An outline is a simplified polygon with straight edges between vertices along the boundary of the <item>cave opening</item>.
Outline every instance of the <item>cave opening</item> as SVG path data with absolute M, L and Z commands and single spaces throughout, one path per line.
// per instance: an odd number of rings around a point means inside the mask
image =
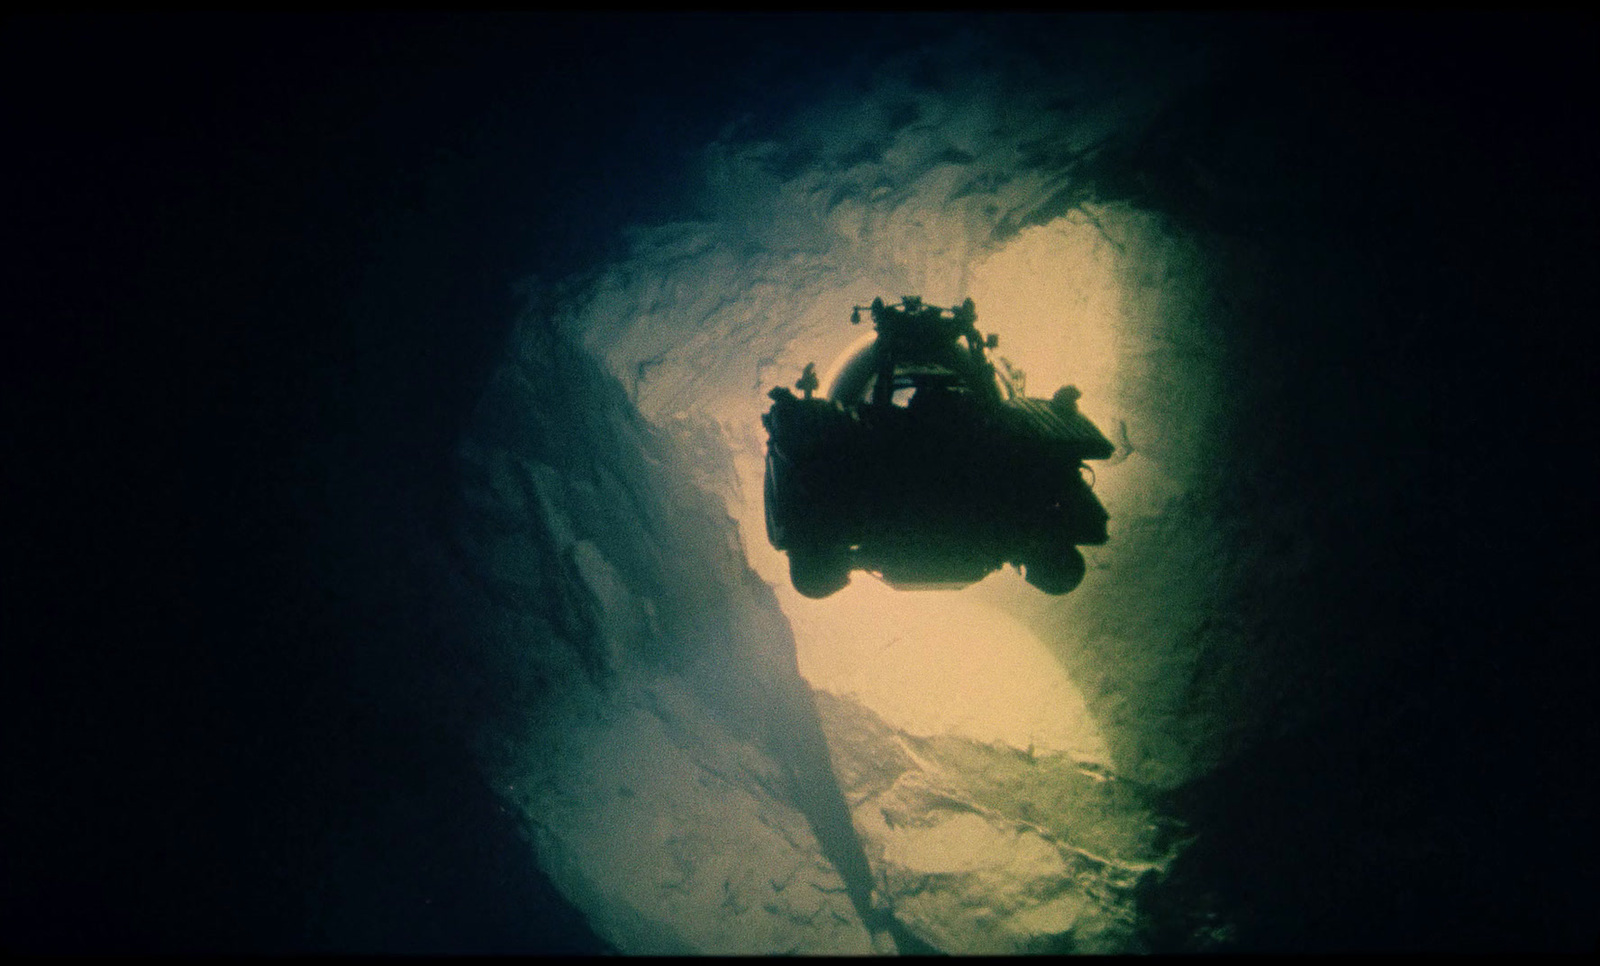
M 529 305 L 463 452 L 479 518 L 463 541 L 478 570 L 501 588 L 496 608 L 539 612 L 526 598 L 559 586 L 570 600 L 492 632 L 490 674 L 519 676 L 548 699 L 533 725 L 516 697 L 484 760 L 539 828 L 538 847 L 562 888 L 618 948 L 673 951 L 937 949 L 948 952 L 1130 951 L 1141 943 L 1136 896 L 1182 851 L 1182 831 L 1155 799 L 1225 757 L 1238 733 L 1215 727 L 1226 712 L 1192 713 L 1203 606 L 1214 590 L 1207 570 L 1165 561 L 1174 546 L 1201 557 L 1212 539 L 1206 510 L 1173 514 L 1205 482 L 1204 454 L 1226 422 L 1218 386 L 1230 356 L 1203 246 L 1150 210 L 1094 198 L 1070 173 L 1109 132 L 1154 110 L 1151 92 L 1062 114 L 1062 96 L 1013 77 L 937 90 L 909 84 L 931 51 L 884 68 L 871 96 L 822 105 L 773 142 L 728 133 L 705 151 L 709 218 L 629 229 L 625 253 L 571 284 L 526 283 Z M 832 371 L 863 339 L 849 322 L 852 306 L 907 294 L 944 306 L 974 298 L 980 325 L 1035 395 L 1077 385 L 1085 414 L 1121 442 L 1094 481 L 1113 518 L 1111 543 L 1089 549 L 1090 578 L 1070 596 L 1048 599 L 1008 568 L 960 591 L 896 591 L 864 572 L 827 601 L 805 600 L 790 587 L 784 556 L 766 542 L 762 498 L 766 389 L 793 382 L 807 363 Z M 755 875 L 810 852 L 826 858 L 813 888 L 849 898 L 848 906 L 789 909 L 789 875 Z M 694 774 L 745 796 L 720 817 L 683 784 Z M 715 875 L 731 828 L 752 829 L 739 874 Z M 634 816 L 656 824 L 665 868 L 625 833 Z M 556 667 L 526 635 L 553 634 L 574 644 L 569 668 Z M 810 838 L 772 814 L 796 806 Z M 738 915 L 721 918 L 702 894 L 722 895 Z M 555 366 L 546 356 L 557 344 L 578 355 Z
M 1476 695 L 1502 693 L 1495 635 L 1469 615 L 1514 611 L 1474 547 L 1506 545 L 1463 510 L 1486 491 L 1472 420 L 1506 430 L 1468 391 L 1483 362 L 1477 330 L 1504 345 L 1505 311 L 1525 289 L 1561 316 L 1552 269 L 1523 263 L 1505 287 L 1456 272 L 1493 246 L 1466 212 L 1478 173 L 1504 177 L 1525 163 L 1402 45 L 1289 25 L 1279 46 L 1189 98 L 1187 69 L 1087 86 L 997 58 L 967 76 L 929 49 L 884 66 L 864 88 L 818 103 L 759 138 L 727 133 L 705 151 L 702 216 L 629 231 L 623 253 L 529 315 L 592 358 L 615 387 L 626 437 L 660 436 L 649 460 L 698 512 L 648 530 L 654 548 L 710 575 L 653 585 L 651 563 L 618 564 L 633 551 L 596 535 L 571 570 L 626 628 L 599 636 L 672 652 L 640 661 L 625 642 L 587 667 L 655 669 L 616 721 L 650 710 L 626 743 L 602 727 L 593 747 L 632 747 L 634 759 L 683 762 L 639 783 L 661 786 L 648 807 L 634 786 L 526 802 L 562 887 L 622 949 L 889 951 L 883 931 L 950 953 L 1182 950 L 1269 948 L 1456 941 L 1448 921 L 1520 861 L 1508 853 L 1480 866 L 1468 857 L 1494 819 L 1449 804 L 1462 787 L 1503 795 L 1443 723 L 1422 724 L 1431 703 L 1476 721 Z M 1084 411 L 1120 445 L 1094 476 L 1113 531 L 1074 593 L 1047 599 L 1004 571 L 961 591 L 893 592 L 863 573 L 827 601 L 800 598 L 764 535 L 761 502 L 764 391 L 847 356 L 863 336 L 844 323 L 854 305 L 906 295 L 949 306 L 969 296 L 1035 394 L 1076 384 Z M 583 832 L 600 815 L 650 817 L 673 865 L 643 873 L 670 897 L 629 884 L 650 843 Z M 1416 855 L 1448 857 L 1449 881 L 1434 883 L 1421 862 L 1395 885 L 1376 884 L 1386 857 Z M 1176 900 L 1166 877 L 1193 844 L 1168 804 L 1210 821 Z M 747 823 L 681 792 L 698 772 L 741 807 Z M 797 855 L 826 857 L 804 873 L 821 904 L 790 905 Z M 1353 53 L 1375 50 L 1384 69 L 1338 86 Z M 1470 30 L 1431 49 L 1417 30 L 1396 33 L 1444 65 Z M 548 513 L 561 476 L 535 466 L 531 494 Z M 1572 231 L 1568 196 L 1541 206 L 1538 224 Z M 732 828 L 751 833 L 733 867 L 712 862 Z M 1514 909 L 1474 928 L 1500 942 L 1515 933 Z M 1498 124 L 1527 134 L 1532 126 L 1495 100 Z M 597 499 L 641 502 L 625 479 Z M 688 600 L 721 617 L 674 617 Z M 1528 698 L 1529 721 L 1553 714 Z
M 1592 499 L 1587 453 L 1596 150 L 1590 25 L 1559 15 L 768 16 L 412 16 L 18 16 L 0 34 L 15 147 L 7 156 L 17 370 L 6 383 L 11 430 L 7 762 L 0 917 L 8 945 L 37 952 L 1032 952 L 1592 949 L 1595 827 L 1581 778 L 1596 737 L 1584 530 Z M 795 598 L 758 521 L 763 394 L 852 348 L 851 305 L 910 294 L 947 305 L 969 295 L 1034 394 L 1071 382 L 1118 449 L 1094 474 L 1113 528 L 1082 587 L 1051 599 L 1004 571 L 962 591 L 892 592 L 866 573 L 830 602 Z

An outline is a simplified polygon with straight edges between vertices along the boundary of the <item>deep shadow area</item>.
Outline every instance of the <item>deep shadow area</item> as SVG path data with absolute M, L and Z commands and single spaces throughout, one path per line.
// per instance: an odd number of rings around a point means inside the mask
M 1239 415 L 1235 458 L 1268 447 L 1258 476 L 1230 481 L 1246 494 L 1312 499 L 1323 562 L 1297 602 L 1309 629 L 1278 677 L 1296 683 L 1315 715 L 1173 798 L 1200 836 L 1159 899 L 1158 949 L 1193 949 L 1207 908 L 1236 916 L 1237 932 L 1223 947 L 1250 950 L 1575 950 L 1595 947 L 1593 791 L 1581 774 L 1595 753 L 1593 652 L 1577 619 L 1579 580 L 1566 546 L 1586 539 L 1592 453 L 1571 441 L 1592 436 L 1580 342 L 1593 309 L 1582 282 L 1596 267 L 1594 171 L 1594 72 L 1574 21 L 1486 17 L 1280 19 L 1219 83 L 1174 106 L 1146 137 L 1102 157 L 1100 190 L 1167 213 L 1179 227 L 1259 252 L 1261 276 L 1235 281 L 1258 294 L 1232 334 L 1285 387 Z
M 835 22 L 702 19 L 666 44 L 661 20 L 614 17 L 250 17 L 8 17 L 0 27 L 5 257 L 5 656 L 1 702 L 0 948 L 25 952 L 603 952 L 601 943 L 548 885 L 517 827 L 454 741 L 414 703 L 421 653 L 448 650 L 451 628 L 430 621 L 418 550 L 442 524 L 452 444 L 516 306 L 510 284 L 528 270 L 560 276 L 602 259 L 619 223 L 673 213 L 685 158 L 758 91 L 773 110 L 801 102 L 823 77 L 870 62 L 870 51 L 827 58 L 842 35 Z M 1322 687 L 1317 717 L 1174 798 L 1201 836 L 1155 904 L 1155 947 L 1189 949 L 1194 911 L 1212 903 L 1240 922 L 1235 945 L 1247 949 L 1574 949 L 1594 946 L 1592 633 L 1577 620 L 1592 501 L 1590 291 L 1596 271 L 1594 81 L 1587 20 L 1484 17 L 1365 19 L 1210 20 L 1253 55 L 1136 140 L 1106 149 L 1097 188 L 1269 253 L 1265 295 L 1239 335 L 1297 391 L 1275 401 L 1287 453 L 1277 485 L 1324 496 L 1325 582 L 1304 597 L 1325 634 L 1304 642 L 1305 665 L 1283 670 Z M 860 35 L 905 41 L 880 17 Z
M 809 56 L 838 27 L 801 18 L 631 15 L 189 15 L 8 16 L 0 30 L 6 251 L 6 632 L 0 946 L 25 952 L 604 952 L 603 945 L 547 883 L 515 822 L 415 696 L 426 691 L 424 654 L 449 653 L 453 629 L 430 620 L 422 559 L 443 524 L 456 437 L 518 305 L 512 285 L 529 272 L 560 279 L 606 258 L 622 224 L 670 217 L 683 207 L 696 151 L 742 110 L 756 127 L 810 94 L 821 67 Z
M 6 685 L 5 946 L 26 951 L 598 951 L 601 944 L 548 886 L 514 825 L 456 746 L 406 700 L 428 627 L 416 557 L 419 538 L 438 525 L 452 440 L 514 307 L 509 284 L 533 266 L 564 272 L 600 251 L 593 225 L 573 218 L 567 205 L 642 197 L 609 186 L 622 160 L 595 157 L 591 144 L 619 139 L 617 88 L 552 92 L 597 76 L 574 63 L 611 36 L 599 21 L 546 18 L 530 24 L 572 45 L 567 61 L 517 67 L 494 18 L 173 16 L 9 19 L 4 30 L 7 128 L 16 134 L 6 161 L 8 335 L 7 588 L 13 606 Z M 561 137 L 507 142 L 493 112 L 521 109 Z M 655 166 L 660 151 L 629 157 L 628 164 Z M 505 205 L 533 222 L 500 218 Z

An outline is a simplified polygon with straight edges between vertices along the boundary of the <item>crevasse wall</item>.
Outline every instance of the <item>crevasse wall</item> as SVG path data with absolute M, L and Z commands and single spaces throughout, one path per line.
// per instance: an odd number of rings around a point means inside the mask
M 774 137 L 748 141 L 733 131 L 705 155 L 705 219 L 631 230 L 625 255 L 531 307 L 463 455 L 470 472 L 480 595 L 501 673 L 527 678 L 483 752 L 533 823 L 542 860 L 575 903 L 624 951 L 769 952 L 937 949 L 949 952 L 1125 951 L 1141 947 L 1137 894 L 1181 849 L 1181 832 L 1154 807 L 1150 793 L 1179 785 L 1229 756 L 1259 722 L 1258 685 L 1240 654 L 1254 628 L 1237 608 L 1251 565 L 1218 566 L 1237 528 L 1220 493 L 1221 453 L 1235 422 L 1226 385 L 1239 366 L 1212 242 L 1113 197 L 1099 198 L 1085 171 L 1107 139 L 1136 132 L 1160 103 L 1160 84 L 1066 88 L 1015 63 L 963 76 L 938 76 L 942 59 L 926 50 L 880 69 L 870 90 L 821 101 Z M 895 593 L 864 574 L 828 601 L 799 599 L 762 531 L 760 485 L 766 389 L 793 381 L 807 361 L 827 366 L 865 334 L 847 323 L 852 305 L 908 293 L 947 305 L 969 296 L 1037 396 L 1070 381 L 1084 391 L 1083 407 L 1120 445 L 1096 471 L 1096 488 L 1113 515 L 1111 543 L 1091 550 L 1089 579 L 1068 598 L 1045 598 L 1008 572 L 959 592 Z M 540 361 L 553 351 L 576 373 L 604 366 L 577 383 Z M 516 614 L 531 599 L 549 615 Z
M 717 468 L 714 447 L 706 451 L 706 483 L 739 519 L 753 567 L 775 586 L 801 637 L 801 665 L 821 687 L 860 606 L 891 610 L 902 623 L 925 614 L 992 640 L 1005 614 L 1025 621 L 1081 694 L 1095 713 L 1066 736 L 1059 723 L 1073 714 L 1054 706 L 982 736 L 1035 734 L 1035 741 L 1092 758 L 1114 752 L 1119 771 L 1130 778 L 1170 788 L 1227 754 L 1251 697 L 1199 665 L 1198 630 L 1218 580 L 1201 562 L 1221 549 L 1209 502 L 1228 416 L 1228 372 L 1236 366 L 1208 243 L 1126 203 L 1094 201 L 1094 184 L 1077 176 L 1105 139 L 1145 124 L 1158 93 L 1129 86 L 1095 100 L 1019 71 L 925 87 L 905 80 L 917 72 L 904 64 L 883 70 L 871 95 L 819 106 L 795 121 L 782 141 L 722 142 L 708 150 L 707 187 L 719 219 L 634 230 L 628 256 L 602 271 L 587 294 L 569 305 L 562 322 L 624 383 L 645 417 L 702 441 L 719 436 L 733 452 L 732 470 Z M 1031 392 L 1046 396 L 1064 382 L 1080 386 L 1083 409 L 1122 445 L 1111 462 L 1096 467 L 1096 490 L 1113 513 L 1113 541 L 1090 552 L 1095 591 L 1047 602 L 1007 573 L 961 596 L 876 594 L 864 574 L 834 603 L 810 604 L 787 591 L 783 557 L 767 548 L 761 527 L 760 482 L 766 390 L 793 381 L 808 361 L 823 371 L 868 333 L 848 324 L 851 306 L 903 293 L 944 305 L 974 297 L 982 329 L 1001 334 L 1001 354 L 1026 371 Z M 1208 694 L 1205 717 L 1187 711 L 1197 686 Z M 854 675 L 854 689 L 894 690 Z M 989 702 L 994 712 L 1015 701 L 1001 694 Z M 891 676 L 906 681 L 902 661 Z
M 794 666 L 793 640 L 768 588 L 749 572 L 726 512 L 695 487 L 673 447 L 637 415 L 617 384 L 532 314 L 486 391 L 459 454 L 464 485 L 453 540 L 459 558 L 444 598 L 452 622 L 469 629 L 468 667 L 452 667 L 444 700 L 475 738 L 480 759 L 504 799 L 524 812 L 541 865 L 601 936 L 619 950 L 638 953 L 865 952 L 872 946 L 865 920 L 868 890 L 810 697 Z

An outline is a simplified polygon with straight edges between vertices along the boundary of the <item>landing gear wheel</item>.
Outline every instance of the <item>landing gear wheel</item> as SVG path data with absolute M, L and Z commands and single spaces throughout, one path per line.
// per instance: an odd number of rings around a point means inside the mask
M 776 484 L 774 480 L 774 469 L 772 456 L 768 455 L 764 477 L 764 500 L 766 531 L 770 544 L 777 549 L 785 549 L 786 528 L 782 513 L 777 504 Z
M 791 548 L 789 554 L 791 583 L 801 595 L 813 599 L 826 598 L 849 584 L 849 559 L 844 550 L 833 548 Z
M 1036 556 L 1024 562 L 1024 574 L 1026 581 L 1047 594 L 1060 595 L 1070 592 L 1080 584 L 1086 574 L 1086 561 L 1076 546 L 1068 545 L 1048 553 Z
M 777 550 L 788 550 L 797 532 L 797 518 L 802 519 L 810 514 L 809 508 L 801 505 L 801 496 L 791 478 L 792 470 L 787 466 L 787 462 L 769 451 L 766 461 L 763 486 L 763 496 L 766 531 L 770 544 Z

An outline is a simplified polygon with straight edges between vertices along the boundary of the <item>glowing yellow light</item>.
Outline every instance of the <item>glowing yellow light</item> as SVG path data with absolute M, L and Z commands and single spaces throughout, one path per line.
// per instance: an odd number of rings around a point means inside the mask
M 1114 403 L 1114 385 L 1118 370 L 1118 335 L 1122 320 L 1121 287 L 1116 273 L 1118 253 L 1097 227 L 1068 218 L 1022 232 L 1012 243 L 980 264 L 974 272 L 970 291 L 979 309 L 979 329 L 999 333 L 1002 341 L 996 353 L 1013 361 L 1027 373 L 1028 395 L 1048 397 L 1061 385 L 1074 384 L 1083 392 L 1082 408 L 1092 419 L 1109 412 Z
M 838 694 L 855 696 L 895 728 L 917 735 L 950 734 L 1042 752 L 1065 752 L 1083 760 L 1105 761 L 1105 749 L 1078 692 L 1055 659 L 1024 625 L 966 591 L 895 591 L 870 574 L 856 572 L 850 586 L 824 601 L 808 601 L 786 589 L 779 594 L 796 632 L 800 670 L 813 686 Z
M 891 589 L 872 575 L 856 571 L 849 587 L 822 601 L 803 599 L 789 586 L 786 556 L 767 545 L 759 497 L 736 510 L 753 568 L 774 587 L 795 631 L 801 672 L 815 688 L 855 697 L 895 728 L 919 735 L 951 734 L 1108 764 L 1108 753 L 1079 692 L 1050 651 L 1026 627 L 996 604 L 1005 589 L 918 592 Z M 1069 218 L 1028 230 L 972 268 L 968 291 L 947 302 L 956 304 L 969 293 L 978 305 L 980 330 L 1001 336 L 997 352 L 1027 372 L 1027 394 L 1048 397 L 1061 385 L 1074 384 L 1083 392 L 1083 410 L 1109 432 L 1115 428 L 1121 298 L 1117 249 L 1096 223 Z M 844 364 L 875 338 L 873 330 L 867 327 L 828 361 L 822 391 L 830 392 Z M 743 493 L 761 494 L 762 454 L 747 449 L 739 461 Z M 1022 581 L 1010 571 L 986 579 L 986 584 Z

